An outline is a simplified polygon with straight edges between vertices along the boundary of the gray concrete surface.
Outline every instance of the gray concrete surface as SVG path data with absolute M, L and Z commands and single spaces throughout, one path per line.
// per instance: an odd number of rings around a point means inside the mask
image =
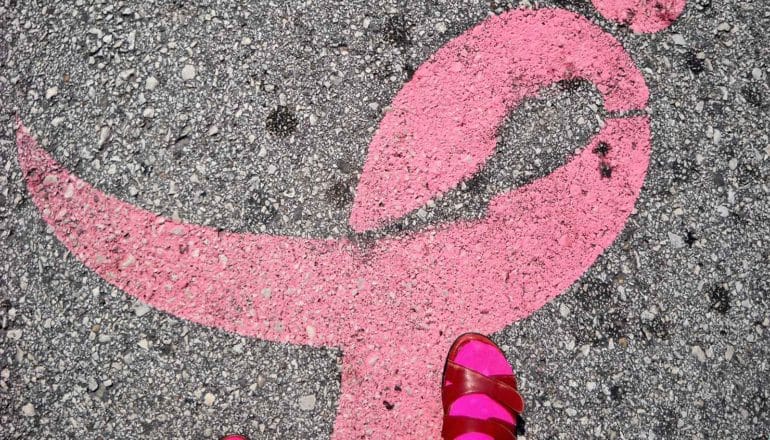
M 519 5 L 515 2 L 426 1 L 422 2 L 259 2 L 189 1 L 108 2 L 0 0 L 0 270 L 0 438 L 215 438 L 226 431 L 241 431 L 255 438 L 329 438 L 339 393 L 340 351 L 260 342 L 197 326 L 142 306 L 86 269 L 51 235 L 27 195 L 15 155 L 14 117 L 17 112 L 55 158 L 101 190 L 157 213 L 224 229 L 321 237 L 351 234 L 347 222 L 354 189 L 370 137 L 390 99 L 430 53 L 486 16 Z M 690 0 L 683 16 L 668 31 L 640 36 L 602 19 L 586 0 L 538 2 L 540 6 L 561 6 L 584 14 L 618 37 L 643 71 L 651 91 L 653 154 L 647 182 L 625 231 L 579 282 L 540 311 L 494 335 L 518 372 L 527 404 L 528 438 L 715 438 L 760 439 L 769 436 L 770 216 L 770 81 L 770 8 L 764 0 Z M 485 202 L 494 194 L 548 173 L 598 128 L 597 92 L 585 83 L 555 86 L 511 113 L 496 155 L 479 177 L 459 187 L 434 208 L 412 214 L 382 235 L 485 213 Z

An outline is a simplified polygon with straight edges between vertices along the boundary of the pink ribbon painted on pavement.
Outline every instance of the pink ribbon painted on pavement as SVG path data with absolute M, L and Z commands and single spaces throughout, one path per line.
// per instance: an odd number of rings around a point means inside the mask
M 226 232 L 209 227 L 173 221 L 104 194 L 65 169 L 41 148 L 21 123 L 17 135 L 20 162 L 33 200 L 58 239 L 84 264 L 112 284 L 153 307 L 200 324 L 273 341 L 343 348 L 341 397 L 333 437 L 337 439 L 372 438 L 437 438 L 441 414 L 439 378 L 446 350 L 454 337 L 465 331 L 493 332 L 534 312 L 580 277 L 622 230 L 643 185 L 650 153 L 650 129 L 647 115 L 608 118 L 600 131 L 567 163 L 541 179 L 492 198 L 486 218 L 443 225 L 379 241 L 364 250 L 346 239 L 318 239 Z M 359 230 L 375 227 L 420 206 L 477 171 L 494 151 L 496 131 L 510 110 L 543 87 L 563 79 L 583 78 L 592 82 L 602 94 L 608 111 L 644 110 L 649 95 L 645 81 L 627 53 L 613 37 L 577 14 L 555 8 L 530 11 L 518 10 L 490 18 L 451 41 L 430 58 L 398 94 L 373 139 L 357 192 L 350 225 Z M 605 154 L 593 152 L 600 143 L 609 147 Z

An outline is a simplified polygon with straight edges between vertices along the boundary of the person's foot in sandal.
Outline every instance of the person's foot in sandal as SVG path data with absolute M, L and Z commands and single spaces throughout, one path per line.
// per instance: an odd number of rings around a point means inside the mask
M 514 373 L 501 350 L 487 337 L 474 333 L 466 333 L 458 338 L 451 347 L 446 361 L 442 383 L 442 397 L 444 413 L 442 436 L 445 440 L 515 440 L 517 434 L 523 434 L 524 422 L 520 415 L 524 408 L 524 402 L 518 392 Z

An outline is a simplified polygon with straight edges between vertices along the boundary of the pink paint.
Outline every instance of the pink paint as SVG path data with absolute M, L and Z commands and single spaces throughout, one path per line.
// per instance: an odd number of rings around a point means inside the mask
M 653 33 L 668 28 L 684 11 L 686 0 L 591 0 L 599 12 L 607 19 L 629 25 L 635 33 Z
M 595 26 L 589 26 L 575 15 L 561 10 L 520 11 L 491 18 L 446 44 L 416 71 L 411 82 L 407 83 L 395 98 L 372 140 L 356 193 L 350 223 L 357 232 L 372 229 L 422 206 L 476 173 L 495 151 L 496 132 L 510 110 L 526 98 L 534 96 L 543 87 L 562 79 L 581 78 L 591 81 L 602 94 L 608 111 L 620 111 L 643 108 L 649 96 L 641 74 L 617 41 Z
M 82 262 L 112 284 L 156 308 L 200 324 L 273 341 L 343 348 L 342 393 L 333 437 L 337 439 L 372 438 L 434 438 L 438 436 L 441 412 L 439 379 L 444 356 L 453 338 L 467 330 L 490 333 L 532 313 L 572 284 L 620 233 L 642 187 L 650 153 L 650 133 L 648 117 L 609 118 L 599 134 L 566 164 L 538 181 L 493 198 L 485 219 L 433 227 L 404 237 L 382 239 L 366 250 L 343 238 L 330 240 L 222 232 L 212 228 L 172 221 L 104 194 L 67 171 L 45 152 L 21 124 L 17 134 L 20 164 L 33 200 L 59 240 Z M 441 48 L 394 99 L 394 110 L 385 118 L 371 145 L 351 222 L 360 230 L 405 212 L 473 172 L 494 149 L 494 131 L 511 108 L 543 86 L 571 76 L 584 76 L 596 84 L 610 110 L 643 109 L 649 92 L 640 73 L 616 40 L 582 17 L 565 11 L 545 9 L 534 11 L 515 11 L 487 20 Z M 611 145 L 607 157 L 600 157 L 591 150 L 601 141 Z M 393 196 L 382 209 L 376 205 L 378 189 Z M 600 163 L 612 166 L 612 178 L 601 178 Z M 436 127 L 429 128 L 414 123 L 410 116 Z M 431 141 L 431 133 L 444 141 L 444 145 Z M 396 405 L 387 411 L 383 400 Z M 391 159 L 397 152 L 407 159 Z M 445 94 L 437 101 L 431 93 Z

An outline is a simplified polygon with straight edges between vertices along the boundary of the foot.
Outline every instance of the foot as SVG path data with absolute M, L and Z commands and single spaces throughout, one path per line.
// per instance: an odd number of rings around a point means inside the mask
M 517 385 L 514 373 L 503 353 L 491 340 L 480 334 L 468 333 L 459 337 L 453 344 L 447 357 L 442 388 L 442 398 L 444 406 L 444 425 L 442 431 L 443 438 L 447 440 L 515 440 L 517 434 L 523 433 L 523 420 L 520 415 L 524 408 L 524 403 L 517 390 Z

